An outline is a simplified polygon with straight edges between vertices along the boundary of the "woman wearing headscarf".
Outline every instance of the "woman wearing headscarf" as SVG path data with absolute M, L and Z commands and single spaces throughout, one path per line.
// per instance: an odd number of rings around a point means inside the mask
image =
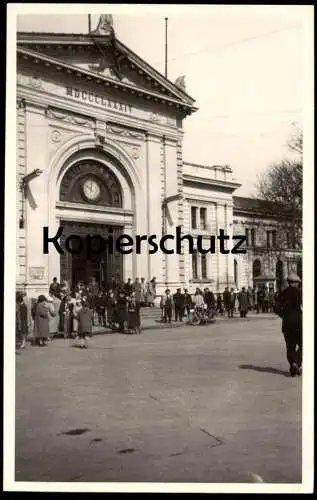
M 46 297 L 43 295 L 39 295 L 35 314 L 34 331 L 34 335 L 36 340 L 41 347 L 47 345 L 47 340 L 49 336 L 49 311 Z

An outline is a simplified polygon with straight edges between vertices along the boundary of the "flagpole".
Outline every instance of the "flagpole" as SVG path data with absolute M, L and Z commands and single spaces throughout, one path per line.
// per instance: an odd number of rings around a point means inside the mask
M 165 18 L 165 76 L 167 79 L 168 73 L 167 67 L 168 49 L 168 39 L 167 35 L 168 23 L 168 18 Z
M 91 31 L 91 16 L 92 15 L 88 14 L 88 33 L 92 32 Z

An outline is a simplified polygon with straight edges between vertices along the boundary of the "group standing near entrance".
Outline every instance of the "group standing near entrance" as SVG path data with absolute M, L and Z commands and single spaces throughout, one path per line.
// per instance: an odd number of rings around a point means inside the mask
M 81 282 L 71 289 L 67 283 L 60 284 L 54 277 L 47 296 L 42 294 L 31 305 L 31 314 L 33 321 L 33 336 L 35 345 L 46 346 L 51 339 L 61 333 L 64 337 L 79 339 L 81 348 L 88 348 L 88 340 L 92 335 L 93 325 L 108 327 L 113 331 L 132 334 L 141 332 L 140 309 L 145 306 L 154 307 L 156 296 L 156 277 L 146 284 L 145 278 L 136 278 L 134 282 L 130 279 L 125 283 L 113 280 L 110 287 L 101 287 L 93 280 L 88 286 Z M 203 291 L 197 288 L 194 295 L 189 294 L 188 290 L 179 288 L 172 294 L 170 288 L 166 290 L 160 301 L 162 323 L 172 324 L 173 314 L 175 322 L 182 322 L 194 310 L 199 312 L 205 309 L 212 318 L 215 314 L 222 315 L 227 314 L 228 318 L 233 318 L 238 309 L 241 318 L 246 318 L 250 310 L 263 313 L 274 312 L 282 318 L 282 331 L 285 340 L 288 364 L 291 376 L 301 375 L 302 369 L 302 295 L 300 278 L 292 272 L 287 279 L 288 286 L 280 294 L 267 287 L 257 288 L 225 289 L 223 294 L 215 294 L 206 287 Z M 28 307 L 25 300 L 26 294 L 16 292 L 16 331 L 17 343 L 23 350 L 29 332 L 28 317 Z

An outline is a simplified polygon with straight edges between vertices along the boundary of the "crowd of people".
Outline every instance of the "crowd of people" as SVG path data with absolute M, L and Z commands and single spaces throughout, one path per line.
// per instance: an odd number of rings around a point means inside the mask
M 41 294 L 37 300 L 33 300 L 31 306 L 31 315 L 33 323 L 34 345 L 46 346 L 50 340 L 58 335 L 62 335 L 66 338 L 80 338 L 80 347 L 88 348 L 88 339 L 92 334 L 92 326 L 108 327 L 113 331 L 124 333 L 141 333 L 140 314 L 140 308 L 144 306 L 153 307 L 156 295 L 156 279 L 154 278 L 147 284 L 144 279 L 136 279 L 133 284 L 130 278 L 125 284 L 113 281 L 110 287 L 100 287 L 94 279 L 88 285 L 81 282 L 71 288 L 67 282 L 60 283 L 54 278 L 47 295 Z M 17 342 L 21 349 L 25 347 L 26 336 L 29 334 L 28 313 L 25 294 L 17 291 L 16 302 L 16 320 Z
M 118 280 L 113 280 L 110 286 L 100 286 L 93 278 L 89 284 L 81 282 L 71 288 L 67 282 L 59 283 L 56 277 L 51 283 L 48 295 L 40 295 L 37 300 L 33 300 L 31 306 L 31 316 L 33 323 L 33 335 L 35 344 L 42 346 L 47 345 L 50 339 L 58 335 L 70 338 L 80 338 L 86 348 L 88 344 L 87 340 L 91 335 L 93 326 L 99 326 L 123 333 L 141 333 L 140 311 L 142 307 L 153 307 L 157 296 L 156 287 L 156 277 L 147 283 L 144 278 L 136 278 L 134 282 L 129 278 L 126 283 L 122 283 Z M 203 290 L 197 288 L 195 294 L 191 295 L 187 289 L 178 288 L 173 295 L 168 288 L 160 299 L 161 317 L 161 322 L 170 324 L 174 315 L 174 321 L 182 321 L 189 316 L 191 310 L 206 307 L 208 312 L 212 311 L 216 314 L 221 315 L 227 314 L 229 318 L 233 318 L 236 312 L 240 312 L 240 317 L 245 318 L 250 310 L 258 312 L 275 312 L 276 294 L 270 289 L 253 289 L 244 287 L 240 290 L 226 288 L 224 293 L 214 294 L 208 287 Z M 28 317 L 28 307 L 23 293 L 17 291 L 16 309 L 17 341 L 21 348 L 25 347 L 26 336 L 29 332 Z
M 146 284 L 144 278 L 136 278 L 134 282 L 130 279 L 124 284 L 114 280 L 109 287 L 99 287 L 97 282 L 93 280 L 88 285 L 80 282 L 72 288 L 65 282 L 61 284 L 54 278 L 47 295 L 41 294 L 31 305 L 31 312 L 34 345 L 46 346 L 53 337 L 61 334 L 65 337 L 79 339 L 81 348 L 88 348 L 88 338 L 92 336 L 92 327 L 96 325 L 109 328 L 113 331 L 132 334 L 141 332 L 140 307 L 153 307 L 156 299 L 156 277 Z M 227 287 L 224 292 L 215 294 L 208 287 L 203 290 L 197 288 L 195 294 L 191 295 L 187 289 L 178 288 L 173 295 L 168 288 L 160 299 L 161 321 L 171 324 L 174 311 L 174 320 L 182 322 L 192 310 L 206 307 L 207 311 L 212 311 L 220 315 L 227 314 L 231 319 L 237 311 L 243 319 L 252 310 L 265 313 L 274 312 L 282 318 L 282 331 L 284 335 L 291 376 L 301 374 L 302 358 L 302 301 L 301 282 L 298 276 L 291 272 L 287 280 L 289 286 L 279 293 L 268 287 L 235 289 Z M 26 338 L 30 332 L 28 306 L 25 293 L 16 292 L 16 335 L 17 345 L 23 349 L 26 344 Z

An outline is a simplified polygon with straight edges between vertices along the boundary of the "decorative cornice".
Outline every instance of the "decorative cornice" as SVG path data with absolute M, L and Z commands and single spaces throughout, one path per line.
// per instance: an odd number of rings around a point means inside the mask
M 94 47 L 94 41 L 104 42 L 104 37 L 92 36 L 88 34 L 43 33 L 17 32 L 17 40 L 18 46 L 29 45 L 34 46 L 37 48 L 48 46 L 60 48 L 67 46 L 70 48 L 84 46 Z M 193 111 L 197 109 L 192 104 L 196 101 L 183 89 L 181 89 L 147 63 L 129 48 L 116 38 L 116 54 L 126 57 L 129 61 L 132 68 L 133 66 L 140 75 L 145 74 L 147 79 L 152 81 L 157 85 L 161 85 L 163 92 L 170 92 L 186 103 L 191 106 Z
M 93 80 L 97 83 L 103 83 L 105 86 L 131 93 L 135 96 L 143 98 L 175 108 L 186 116 L 196 110 L 192 105 L 176 98 L 152 91 L 127 83 L 121 83 L 120 81 L 114 80 L 88 70 L 71 65 L 47 55 L 36 51 L 24 48 L 20 46 L 17 50 L 17 52 L 23 59 L 32 61 L 33 63 L 40 64 L 48 68 L 53 67 L 58 71 L 67 73 L 65 74 L 85 77 L 89 81 Z
M 186 174 L 184 172 L 183 176 L 184 184 L 190 185 L 191 184 L 198 184 L 211 187 L 217 189 L 221 189 L 232 192 L 242 186 L 241 184 L 233 181 L 228 181 L 199 177 L 194 175 Z

